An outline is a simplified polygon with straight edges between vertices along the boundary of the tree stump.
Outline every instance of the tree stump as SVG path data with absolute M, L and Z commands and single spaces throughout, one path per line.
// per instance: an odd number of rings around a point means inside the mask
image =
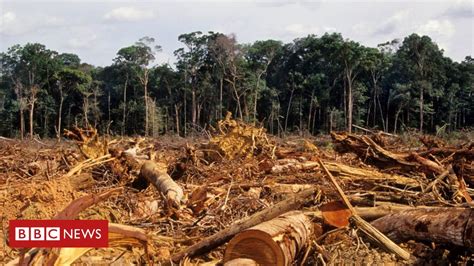
M 231 240 L 227 246 L 224 257 L 224 262 L 230 261 L 237 258 L 245 258 L 252 259 L 260 265 L 290 265 L 296 256 L 306 245 L 312 233 L 312 224 L 308 217 L 299 211 L 293 211 L 282 215 L 274 219 L 264 222 L 242 232 L 237 235 Z

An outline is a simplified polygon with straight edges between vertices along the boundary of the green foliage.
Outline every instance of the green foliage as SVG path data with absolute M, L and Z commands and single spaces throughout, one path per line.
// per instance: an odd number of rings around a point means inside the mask
M 33 113 L 33 133 L 46 137 L 57 135 L 58 129 L 89 123 L 110 134 L 148 134 L 152 136 L 173 132 L 184 136 L 190 133 L 187 129 L 200 129 L 214 124 L 230 110 L 236 117 L 265 127 L 273 134 L 283 134 L 287 131 L 307 132 L 315 134 L 351 128 L 352 124 L 399 132 L 418 128 L 447 137 L 452 136 L 451 131 L 474 126 L 474 60 L 469 55 L 463 62 L 454 62 L 443 55 L 443 51 L 427 36 L 412 34 L 403 39 L 390 41 L 373 48 L 345 38 L 339 33 L 325 34 L 321 36 L 309 35 L 285 44 L 275 40 L 261 40 L 246 44 L 238 43 L 236 36 L 219 33 L 195 31 L 177 37 L 183 46 L 174 52 L 177 60 L 175 65 L 155 65 L 156 54 L 162 50 L 152 37 L 144 37 L 133 44 L 119 49 L 113 64 L 102 68 L 82 63 L 78 55 L 53 51 L 40 44 L 14 45 L 0 55 L 0 116 L 0 134 L 7 136 L 27 136 L 26 128 L 20 124 L 29 125 L 29 110 Z M 148 132 L 143 128 L 148 121 Z

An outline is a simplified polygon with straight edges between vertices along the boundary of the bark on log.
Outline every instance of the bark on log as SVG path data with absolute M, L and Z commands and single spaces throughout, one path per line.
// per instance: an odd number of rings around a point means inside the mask
M 474 209 L 466 208 L 455 208 L 433 207 L 431 208 L 425 208 L 409 210 L 387 215 L 372 222 L 372 225 L 387 235 L 392 239 L 400 241 L 409 239 L 422 240 L 428 240 L 443 243 L 449 243 L 470 248 L 474 248 Z
M 331 136 L 335 145 L 335 150 L 340 153 L 352 152 L 358 155 L 358 157 L 368 161 L 372 164 L 376 165 L 381 168 L 392 166 L 402 166 L 411 169 L 417 165 L 407 160 L 408 154 L 398 154 L 386 150 L 376 143 L 368 136 L 360 136 L 353 134 L 331 132 Z
M 269 221 L 257 225 L 238 234 L 231 240 L 227 246 L 224 257 L 224 262 L 230 261 L 237 258 L 249 258 L 261 265 L 290 265 L 296 256 L 304 247 L 308 241 L 312 232 L 312 224 L 308 217 L 300 211 L 292 211 Z
M 172 259 L 175 263 L 187 256 L 192 256 L 201 254 L 218 246 L 226 242 L 238 233 L 251 227 L 274 218 L 289 211 L 297 209 L 306 202 L 310 200 L 319 193 L 319 188 L 314 187 L 295 194 L 289 198 L 250 216 L 233 224 L 229 227 L 220 231 L 213 235 L 208 237 L 178 253 L 173 256 Z
M 167 168 L 165 164 L 161 163 L 156 163 L 151 161 L 147 161 L 141 166 L 140 175 L 143 177 L 156 187 L 161 193 L 165 196 L 168 203 L 175 207 L 179 207 L 183 199 L 184 194 L 182 189 L 167 173 Z
M 390 239 L 364 220 L 359 216 L 357 215 L 356 211 L 343 191 L 335 179 L 321 160 L 318 157 L 318 162 L 323 170 L 325 171 L 330 180 L 333 184 L 341 199 L 351 212 L 352 216 L 350 217 L 350 221 L 354 223 L 358 227 L 369 237 L 375 241 L 380 246 L 406 260 L 410 259 L 410 253 L 409 253 L 397 245 Z
M 375 180 L 380 181 L 384 181 L 405 186 L 415 187 L 419 187 L 419 182 L 417 179 L 394 174 L 388 174 L 377 171 L 355 167 L 333 162 L 324 161 L 325 165 L 331 173 L 344 179 L 372 181 Z M 311 171 L 319 168 L 319 163 L 312 161 L 300 162 L 294 159 L 285 159 L 283 164 L 274 165 L 271 169 L 271 173 L 275 174 L 296 172 L 301 171 Z

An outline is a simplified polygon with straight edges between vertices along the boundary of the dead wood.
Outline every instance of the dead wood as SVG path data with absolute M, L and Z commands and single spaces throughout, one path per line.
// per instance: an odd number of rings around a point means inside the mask
M 408 210 L 415 210 L 429 208 L 434 208 L 427 206 L 416 206 L 416 207 L 404 205 L 380 205 L 382 206 L 368 207 L 354 207 L 355 210 L 360 217 L 368 221 L 372 221 L 390 214 L 396 213 Z M 318 219 L 321 220 L 325 219 L 323 212 L 323 210 L 317 210 L 313 211 L 304 211 L 305 214 Z M 336 210 L 347 210 L 344 205 L 344 208 L 333 208 Z M 344 222 L 346 225 L 349 221 L 349 217 L 346 216 L 347 221 Z M 345 216 L 345 211 L 341 213 Z M 341 217 L 336 217 L 339 219 Z
M 74 127 L 70 130 L 64 129 L 64 136 L 76 141 L 79 148 L 84 155 L 89 159 L 97 158 L 102 156 L 108 154 L 108 143 L 106 139 L 100 138 L 97 129 L 89 126 L 88 128 L 81 129 L 83 128 Z
M 224 266 L 258 266 L 257 262 L 251 259 L 245 258 L 238 258 L 231 260 L 224 263 Z
M 381 168 L 395 166 L 401 166 L 411 168 L 415 167 L 417 165 L 407 160 L 408 154 L 398 154 L 386 150 L 376 143 L 368 136 L 358 136 L 358 135 L 341 132 L 342 133 L 331 132 L 331 136 L 335 145 L 335 150 L 340 153 L 352 152 L 358 155 L 362 160 L 367 161 Z
M 88 172 L 84 172 L 84 173 L 79 174 L 69 177 L 69 181 L 72 187 L 76 190 L 83 190 L 89 188 L 91 188 L 96 185 L 96 183 L 92 176 L 92 173 Z
M 52 219 L 60 220 L 64 220 L 75 219 L 79 213 L 93 205 L 99 202 L 104 200 L 112 195 L 117 193 L 123 190 L 123 188 L 116 188 L 97 194 L 93 194 L 84 196 L 73 201 L 65 208 Z
M 469 208 L 453 208 L 434 207 L 430 208 L 421 208 L 403 211 L 387 215 L 372 222 L 372 225 L 392 238 L 398 241 L 412 239 L 424 241 L 432 241 L 442 243 L 449 243 L 470 248 L 474 248 L 474 210 Z
M 167 168 L 165 164 L 161 163 L 156 163 L 152 161 L 147 161 L 141 166 L 140 175 L 143 177 L 156 187 L 161 193 L 165 196 L 168 203 L 175 207 L 179 207 L 183 201 L 184 193 L 182 189 L 167 173 Z
M 293 211 L 257 225 L 238 234 L 231 240 L 227 246 L 224 257 L 224 262 L 239 258 L 248 258 L 253 260 L 260 265 L 290 265 L 296 256 L 306 245 L 312 233 L 312 224 L 306 215 L 299 211 Z
M 289 198 L 278 203 L 237 222 L 213 235 L 206 238 L 180 252 L 172 256 L 172 260 L 176 262 L 187 256 L 193 256 L 201 254 L 218 246 L 226 242 L 236 234 L 253 226 L 272 219 L 286 212 L 297 209 L 306 202 L 312 200 L 320 190 L 314 187 L 300 192 L 289 197 Z
M 328 161 L 323 162 L 331 173 L 344 179 L 355 181 L 359 180 L 370 181 L 382 181 L 410 187 L 419 187 L 420 183 L 417 179 L 394 174 L 388 174 L 378 171 L 349 166 L 349 165 Z M 276 174 L 291 173 L 301 171 L 313 171 L 320 168 L 318 162 L 310 161 L 300 162 L 295 159 L 286 159 L 277 161 L 277 164 L 272 166 L 270 172 Z
M 202 146 L 206 161 L 219 161 L 223 158 L 229 159 L 246 158 L 250 158 L 256 155 L 266 153 L 269 157 L 273 157 L 275 146 L 267 137 L 265 128 L 261 127 L 257 127 L 238 121 L 232 119 L 232 113 L 228 112 L 223 120 L 219 121 L 217 127 L 208 143 Z
M 340 187 L 335 179 L 329 171 L 325 166 L 323 162 L 318 158 L 318 162 L 321 166 L 321 167 L 325 172 L 336 189 L 341 199 L 351 212 L 352 214 L 350 221 L 363 231 L 366 235 L 372 239 L 378 244 L 387 250 L 399 256 L 405 260 L 408 260 L 410 257 L 410 253 L 409 253 L 394 243 L 388 238 L 380 232 L 375 228 L 365 221 L 359 216 L 357 215 L 356 211 L 343 191 Z

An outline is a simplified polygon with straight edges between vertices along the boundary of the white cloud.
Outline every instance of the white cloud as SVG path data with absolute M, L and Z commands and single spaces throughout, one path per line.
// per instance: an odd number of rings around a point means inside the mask
M 73 38 L 69 39 L 68 43 L 67 43 L 70 48 L 78 49 L 79 48 L 89 48 L 93 46 L 94 45 L 94 41 L 97 39 L 97 35 L 95 34 L 91 34 L 93 35 L 86 35 L 80 38 Z
M 18 17 L 14 12 L 6 12 L 0 16 L 0 34 L 11 35 L 11 36 L 23 34 L 45 28 L 52 27 L 60 26 L 64 23 L 63 19 L 53 16 L 41 14 L 37 14 L 33 16 L 23 17 L 22 16 Z
M 122 21 L 137 21 L 151 19 L 155 17 L 155 15 L 153 11 L 149 10 L 143 10 L 133 7 L 120 7 L 112 10 L 104 15 L 105 20 Z
M 392 15 L 391 17 L 387 19 L 387 21 L 378 27 L 373 31 L 373 35 L 388 35 L 392 34 L 397 31 L 397 30 L 410 14 L 410 10 L 400 10 Z
M 305 25 L 301 24 L 290 24 L 285 27 L 285 31 L 289 32 L 289 33 L 297 35 L 314 34 L 318 33 L 320 30 L 320 28 L 316 26 Z
M 435 35 L 448 37 L 452 36 L 455 32 L 455 28 L 453 24 L 448 20 L 444 19 L 446 20 L 430 20 L 426 23 L 418 27 L 416 31 L 420 34 L 429 35 Z
M 0 16 L 0 33 L 4 33 L 8 34 L 10 32 L 11 28 L 15 23 L 16 19 L 16 14 L 12 12 L 6 12 Z

